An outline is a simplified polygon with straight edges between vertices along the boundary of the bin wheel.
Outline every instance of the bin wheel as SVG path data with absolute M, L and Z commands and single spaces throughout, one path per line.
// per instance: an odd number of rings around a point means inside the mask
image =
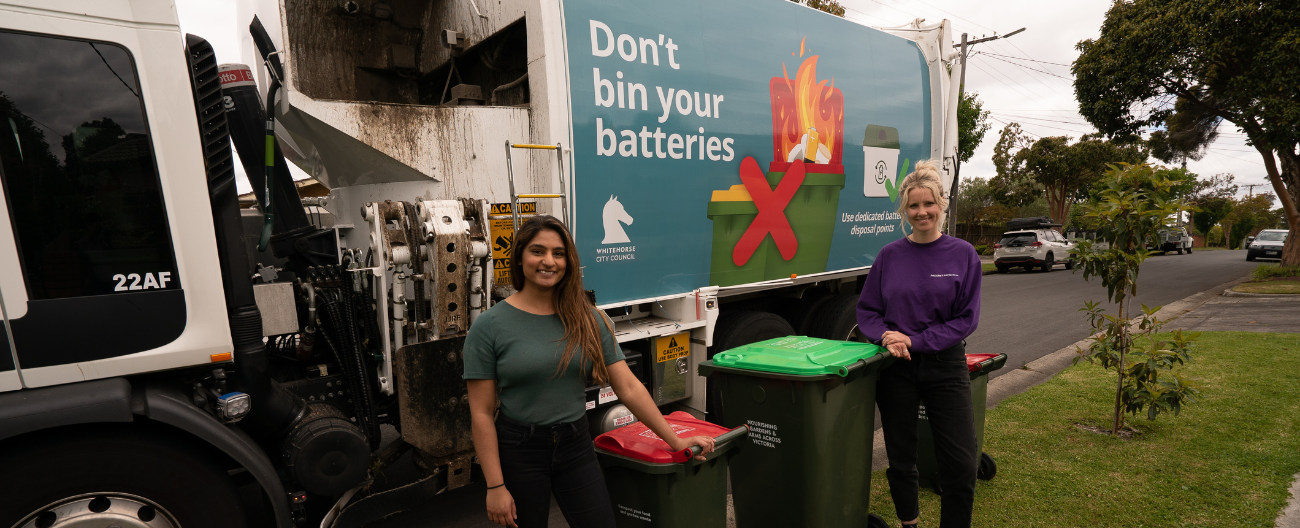
M 997 467 L 996 463 L 992 457 L 986 453 L 982 452 L 977 470 L 977 479 L 987 481 L 993 479 L 997 471 Z
M 889 528 L 888 523 L 884 519 L 879 516 L 875 514 L 868 514 L 868 528 Z
M 841 341 L 851 340 L 853 332 L 857 327 L 856 309 L 859 298 L 858 294 L 851 292 L 846 292 L 835 296 L 820 306 L 818 313 L 808 328 L 808 335 L 812 337 Z

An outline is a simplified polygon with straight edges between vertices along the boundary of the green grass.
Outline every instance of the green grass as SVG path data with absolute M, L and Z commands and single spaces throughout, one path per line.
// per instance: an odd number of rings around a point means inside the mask
M 983 263 L 982 266 L 982 272 L 986 274 L 997 270 L 996 265 L 992 263 Z
M 1193 347 L 1194 362 L 1180 369 L 1181 374 L 1198 379 L 1203 397 L 1176 417 L 1162 414 L 1156 422 L 1126 415 L 1127 422 L 1142 433 L 1127 441 L 1080 430 L 1076 423 L 1110 429 L 1116 375 L 1085 362 L 1065 370 L 1047 383 L 1005 400 L 987 414 L 985 451 L 996 459 L 998 467 L 996 479 L 978 482 L 973 526 L 1114 527 L 1272 527 L 1277 514 L 1285 505 L 1292 476 L 1300 471 L 1300 334 L 1216 332 L 1203 334 Z M 897 523 L 883 470 L 873 475 L 870 510 L 893 524 Z M 938 525 L 939 499 L 931 491 L 921 490 L 922 526 Z
M 1300 266 L 1283 266 L 1279 264 L 1261 264 L 1252 271 L 1252 279 L 1256 281 L 1260 281 L 1272 278 L 1300 278 Z
M 1261 281 L 1243 283 L 1238 285 L 1233 288 L 1234 291 L 1246 293 L 1279 294 L 1300 294 L 1300 278 L 1292 278 L 1290 279 L 1280 278 Z

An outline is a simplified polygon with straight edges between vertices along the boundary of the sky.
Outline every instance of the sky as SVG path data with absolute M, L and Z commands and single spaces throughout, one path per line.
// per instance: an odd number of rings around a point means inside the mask
M 970 50 L 965 90 L 976 92 L 991 115 L 992 127 L 970 161 L 962 166 L 962 176 L 988 178 L 997 174 L 990 158 L 1000 131 L 1007 123 L 1016 122 L 1034 138 L 1063 135 L 1076 138 L 1096 130 L 1079 115 L 1069 65 L 1079 56 L 1075 46 L 1081 40 L 1097 37 L 1111 0 L 1073 0 L 1069 2 L 1043 2 L 1036 0 L 1005 0 L 978 2 L 966 0 L 839 0 L 846 8 L 846 18 L 875 27 L 900 26 L 920 17 L 932 22 L 944 19 L 951 20 L 957 43 L 963 31 L 972 39 L 1005 34 L 1023 27 L 1025 31 L 1008 38 L 974 45 Z M 1220 135 L 1200 161 L 1188 161 L 1188 169 L 1204 177 L 1222 173 L 1234 174 L 1241 195 L 1272 191 L 1259 154 L 1245 144 L 1245 135 L 1227 122 L 1219 127 Z M 240 62 L 238 38 L 248 25 L 235 20 L 234 2 L 202 0 L 176 0 L 182 30 L 204 37 L 213 45 L 219 62 Z M 240 191 L 250 190 L 241 173 Z M 307 175 L 292 166 L 296 179 Z

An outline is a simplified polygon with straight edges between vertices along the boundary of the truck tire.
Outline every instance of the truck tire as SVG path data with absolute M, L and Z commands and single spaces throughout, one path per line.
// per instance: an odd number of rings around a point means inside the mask
M 836 295 L 823 305 L 809 328 L 809 336 L 840 341 L 846 341 L 851 340 L 852 333 L 857 329 L 856 308 L 859 296 L 851 292 Z
M 707 356 L 710 360 L 715 354 L 749 344 L 774 338 L 794 335 L 794 329 L 785 319 L 775 314 L 767 312 L 741 310 L 722 314 L 715 327 L 713 345 L 709 348 Z M 719 425 L 724 425 L 723 404 L 720 391 L 714 379 L 708 378 L 707 383 L 706 420 Z
M 199 528 L 245 527 L 246 521 L 237 490 L 226 471 L 214 459 L 219 456 L 192 445 L 189 439 L 162 426 L 154 427 L 129 424 L 98 424 L 92 427 L 70 427 L 15 440 L 0 448 L 0 466 L 6 474 L 0 481 L 0 526 L 56 528 L 94 521 L 90 516 L 99 516 L 99 522 L 127 528 L 172 527 Z
M 812 322 L 816 320 L 817 315 L 820 310 L 833 296 L 830 291 L 823 288 L 813 288 L 804 292 L 801 298 L 794 302 L 787 302 L 785 308 L 778 310 L 779 315 L 786 319 L 794 330 L 794 335 L 809 335 L 809 329 Z

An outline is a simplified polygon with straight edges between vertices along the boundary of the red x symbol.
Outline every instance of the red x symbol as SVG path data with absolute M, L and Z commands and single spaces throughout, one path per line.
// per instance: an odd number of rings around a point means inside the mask
M 792 260 L 798 248 L 798 242 L 785 215 L 784 210 L 805 179 L 805 169 L 802 161 L 795 161 L 785 174 L 775 190 L 770 187 L 763 172 L 753 157 L 745 157 L 740 167 L 740 178 L 751 196 L 758 210 L 758 214 L 736 245 L 733 252 L 733 262 L 738 266 L 745 266 L 769 232 L 784 260 Z

